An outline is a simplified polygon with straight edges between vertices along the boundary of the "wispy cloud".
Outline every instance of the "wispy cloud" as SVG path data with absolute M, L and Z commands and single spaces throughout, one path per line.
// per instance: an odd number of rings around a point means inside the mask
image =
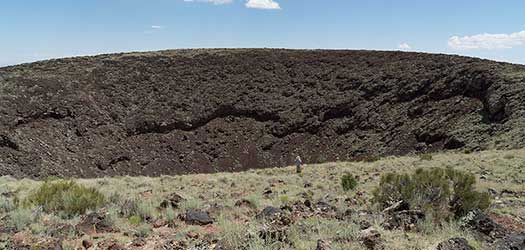
M 279 3 L 274 0 L 244 0 L 245 2 L 245 6 L 248 8 L 258 9 L 273 10 L 277 10 L 281 9 Z M 221 5 L 230 4 L 234 2 L 236 0 L 182 0 L 185 2 L 193 2 L 208 3 L 216 5 Z
M 407 43 L 402 43 L 398 45 L 398 48 L 402 50 L 410 50 L 412 47 Z
M 248 0 L 245 5 L 247 8 L 262 9 L 273 10 L 277 10 L 281 9 L 281 8 L 279 4 L 273 0 Z
M 460 36 L 454 36 L 449 39 L 448 42 L 449 47 L 456 49 L 462 49 L 466 50 L 471 49 L 508 49 L 525 44 L 525 31 L 508 34 L 490 34 L 486 33 L 469 36 L 458 37 Z
M 229 4 L 233 2 L 233 0 L 184 0 L 184 2 L 199 2 L 210 3 L 216 5 L 218 5 Z
M 144 34 L 152 34 L 157 32 L 161 32 L 164 28 L 165 30 L 165 26 L 159 25 L 151 25 L 148 29 L 144 31 Z

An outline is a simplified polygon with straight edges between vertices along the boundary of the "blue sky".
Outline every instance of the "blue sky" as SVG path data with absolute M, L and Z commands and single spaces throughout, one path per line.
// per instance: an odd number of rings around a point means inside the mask
M 5 0 L 0 3 L 0 65 L 9 65 L 50 58 L 106 53 L 184 48 L 253 47 L 402 50 L 466 55 L 525 64 L 525 0 L 442 0 L 438 1 L 422 0 L 77 0 Z

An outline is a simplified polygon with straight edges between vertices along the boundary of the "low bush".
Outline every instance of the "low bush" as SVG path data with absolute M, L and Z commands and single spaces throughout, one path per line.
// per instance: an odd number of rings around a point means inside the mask
M 226 249 L 248 249 L 247 247 L 248 241 L 252 241 L 252 239 L 247 240 L 246 234 L 250 229 L 248 225 L 234 222 L 233 220 L 228 219 L 221 215 L 218 219 L 218 225 L 222 230 L 218 231 L 221 238 L 221 243 L 223 243 Z M 263 247 L 258 249 L 264 249 Z
M 491 200 L 490 195 L 486 192 L 478 192 L 473 189 L 476 183 L 476 179 L 474 175 L 463 171 L 459 171 L 448 168 L 447 171 L 447 175 L 450 179 L 453 192 L 449 205 L 456 216 L 463 216 L 471 211 L 479 209 L 484 210 L 488 208 L 491 204 Z
M 108 222 L 108 224 L 113 225 L 117 224 L 119 217 L 120 212 L 118 207 L 114 205 L 110 205 L 107 209 L 106 222 Z
M 13 201 L 12 200 L 5 197 L 0 197 L 0 212 L 3 213 L 7 213 L 14 209 L 16 207 Z
M 429 169 L 417 169 L 413 174 L 402 174 L 390 173 L 382 176 L 379 186 L 373 192 L 373 201 L 379 204 L 381 208 L 386 208 L 399 201 L 403 201 L 409 205 L 411 209 L 420 209 L 427 213 L 431 213 L 436 219 L 448 219 L 452 217 L 458 218 L 475 209 L 485 210 L 490 204 L 490 197 L 487 193 L 483 193 L 475 191 L 474 186 L 476 182 L 475 176 L 466 172 L 449 168 L 445 169 L 439 168 L 431 168 Z
M 139 237 L 140 238 L 146 238 L 151 232 L 151 227 L 147 224 L 142 224 L 138 226 L 137 225 L 135 232 L 135 236 Z
M 16 229 L 18 231 L 24 230 L 34 219 L 34 218 L 33 214 L 31 210 L 27 208 L 17 208 L 19 209 L 12 210 L 9 214 L 10 221 L 11 223 Z
M 175 220 L 177 215 L 176 214 L 175 210 L 170 206 L 168 206 L 165 210 L 165 217 L 168 222 L 168 224 L 170 227 L 174 227 L 175 225 Z
M 138 226 L 141 222 L 142 224 L 142 220 L 141 217 L 137 216 L 134 215 L 134 216 L 129 217 L 128 220 L 129 224 L 133 225 L 134 226 Z
M 27 197 L 24 203 L 42 206 L 45 212 L 57 212 L 70 217 L 76 215 L 83 214 L 89 210 L 94 210 L 102 206 L 105 200 L 104 195 L 94 188 L 89 188 L 71 181 L 57 181 L 55 182 L 45 182 L 37 189 Z
M 281 203 L 281 204 L 285 205 L 289 203 L 290 201 L 289 197 L 286 195 L 282 195 L 284 196 L 280 196 L 279 199 Z
M 151 201 L 142 200 L 138 198 L 133 198 L 135 199 L 131 199 L 124 201 L 124 202 L 121 206 L 120 210 L 123 216 L 126 217 L 138 216 L 140 219 L 144 221 L 152 219 L 154 215 L 155 209 L 155 208 Z
M 341 177 L 341 185 L 344 191 L 354 190 L 358 183 L 356 178 L 352 175 L 350 174 L 346 174 Z

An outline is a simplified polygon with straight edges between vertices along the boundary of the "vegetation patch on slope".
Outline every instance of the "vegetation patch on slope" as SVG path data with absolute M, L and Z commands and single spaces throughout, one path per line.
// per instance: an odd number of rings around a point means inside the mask
M 0 231 L 2 248 L 17 249 L 27 246 L 37 246 L 44 250 L 60 244 L 64 249 L 74 249 L 87 245 L 104 249 L 189 249 L 314 249 L 325 246 L 335 249 L 360 249 L 373 247 L 388 249 L 434 249 L 456 244 L 467 244 L 476 249 L 512 249 L 503 247 L 519 243 L 523 236 L 525 221 L 525 150 L 510 150 L 467 153 L 435 153 L 431 158 L 418 156 L 388 157 L 371 162 L 338 162 L 316 165 L 307 165 L 302 174 L 296 174 L 294 167 L 253 170 L 245 172 L 152 177 L 123 177 L 71 180 L 78 185 L 97 189 L 105 196 L 103 206 L 72 217 L 51 210 L 41 210 L 41 206 L 23 206 L 18 202 L 30 197 L 47 182 L 0 177 L 0 216 L 2 220 Z M 459 218 L 439 219 L 414 204 L 411 199 L 406 199 L 411 206 L 405 207 L 395 202 L 385 205 L 374 200 L 374 190 L 385 188 L 385 177 L 390 173 L 404 175 L 429 173 L 438 169 L 449 169 L 450 173 L 473 173 L 475 180 L 465 177 L 468 192 L 490 193 L 491 204 L 484 212 L 470 211 Z M 427 191 L 413 189 L 413 196 L 429 197 Z M 48 183 L 64 183 L 60 180 L 48 180 Z M 356 185 L 342 184 L 351 183 L 355 177 Z

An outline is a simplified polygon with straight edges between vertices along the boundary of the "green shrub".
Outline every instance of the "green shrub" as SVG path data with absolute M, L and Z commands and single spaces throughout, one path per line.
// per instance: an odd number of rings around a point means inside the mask
M 354 190 L 358 183 L 356 179 L 353 175 L 349 174 L 346 174 L 341 177 L 341 184 L 344 191 Z
M 234 222 L 233 220 L 228 219 L 221 215 L 218 219 L 218 224 L 221 229 L 219 233 L 221 239 L 221 243 L 225 243 L 224 244 L 225 249 L 248 249 L 246 245 L 251 239 L 246 238 L 246 232 L 249 231 L 249 226 L 244 224 Z
M 151 201 L 147 201 L 136 198 L 132 199 L 130 199 L 125 201 L 121 206 L 121 212 L 123 216 L 127 217 L 136 216 L 140 218 L 142 219 L 140 220 L 147 220 L 152 219 L 155 211 L 155 207 L 152 203 Z
M 34 223 L 29 225 L 29 228 L 32 234 L 35 235 L 45 235 L 45 234 L 47 231 L 48 230 L 45 224 L 41 222 L 37 222 L 39 223 Z
M 141 217 L 137 216 L 132 216 L 128 218 L 128 222 L 132 225 L 136 226 L 139 225 L 142 221 Z
M 107 202 L 110 204 L 120 204 L 123 200 L 123 198 L 121 194 L 114 192 L 112 193 L 111 193 L 107 199 Z
M 107 213 L 106 220 L 109 224 L 114 225 L 116 224 L 119 218 L 119 208 L 114 205 L 112 205 L 107 208 Z
M 153 218 L 155 211 L 155 206 L 149 201 L 142 201 L 137 203 L 137 211 L 136 215 L 140 217 L 144 220 L 148 220 L 152 218 Z
M 28 225 L 32 223 L 34 217 L 31 210 L 27 208 L 19 208 L 10 212 L 9 215 L 12 226 L 14 226 L 17 230 L 18 231 L 24 230 Z
M 261 199 L 262 199 L 261 195 L 257 193 L 255 193 L 248 195 L 246 198 L 246 200 L 250 202 L 250 206 L 254 209 L 256 209 L 260 207 L 261 205 Z
M 14 203 L 11 199 L 4 197 L 0 197 L 0 212 L 3 213 L 7 213 L 11 211 L 16 207 Z
M 453 212 L 457 216 L 464 216 L 469 212 L 473 210 L 479 209 L 484 210 L 490 206 L 491 202 L 490 195 L 486 192 L 478 192 L 474 190 L 474 186 L 476 183 L 476 179 L 474 175 L 463 171 L 459 171 L 448 168 L 447 171 L 447 176 L 451 179 L 451 183 L 453 191 L 453 195 L 449 203 Z
M 399 201 L 403 201 L 407 203 L 411 209 L 420 209 L 427 213 L 431 213 L 436 219 L 447 219 L 454 215 L 457 219 L 472 210 L 477 209 L 485 210 L 490 204 L 490 196 L 486 193 L 481 193 L 474 190 L 475 178 L 472 174 L 462 171 L 451 169 L 431 168 L 429 169 L 418 169 L 412 174 L 400 174 L 390 173 L 382 176 L 379 186 L 373 192 L 373 201 L 379 204 L 381 208 L 385 208 Z
M 137 227 L 135 232 L 135 236 L 142 238 L 146 238 L 151 232 L 151 227 L 147 224 L 142 224 Z
M 170 206 L 168 206 L 165 210 L 165 217 L 168 222 L 168 225 L 171 227 L 175 226 L 176 213 L 174 209 Z
M 283 195 L 279 197 L 279 199 L 281 203 L 282 204 L 284 205 L 289 203 L 290 201 L 289 197 L 287 195 Z
M 105 199 L 104 195 L 94 188 L 89 188 L 71 181 L 59 181 L 55 182 L 45 182 L 36 190 L 27 197 L 24 204 L 32 204 L 40 206 L 47 212 L 57 212 L 62 213 L 67 216 L 72 216 L 80 214 L 84 214 L 87 210 L 94 210 L 100 207 L 104 203 Z
M 193 198 L 188 198 L 188 199 L 180 203 L 180 210 L 185 211 L 191 210 L 193 209 L 197 209 L 201 207 L 202 207 L 202 203 L 200 200 Z

